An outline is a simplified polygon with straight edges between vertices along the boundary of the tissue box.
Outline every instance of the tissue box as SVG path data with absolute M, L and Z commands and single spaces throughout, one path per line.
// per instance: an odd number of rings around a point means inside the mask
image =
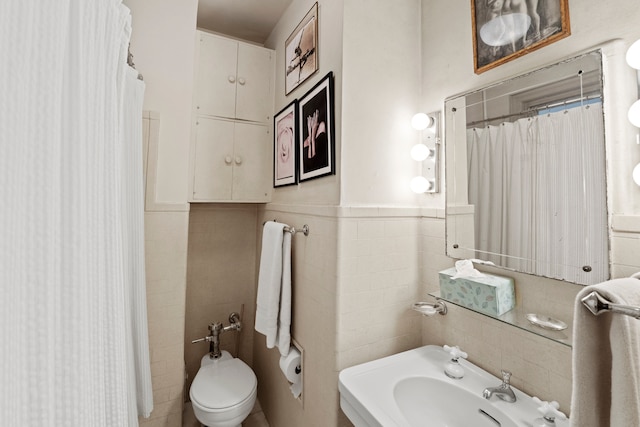
M 498 316 L 512 309 L 515 305 L 514 279 L 500 276 L 487 274 L 485 277 L 461 278 L 452 279 L 451 277 L 457 273 L 456 268 L 451 268 L 439 272 L 439 278 L 441 297 L 454 303 L 489 315 Z

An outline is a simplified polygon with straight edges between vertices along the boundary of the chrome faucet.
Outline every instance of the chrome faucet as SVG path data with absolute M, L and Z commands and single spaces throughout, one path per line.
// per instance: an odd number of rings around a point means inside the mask
M 490 399 L 494 395 L 503 400 L 507 402 L 512 403 L 516 401 L 516 397 L 514 392 L 510 386 L 510 382 L 511 372 L 503 370 L 501 371 L 503 378 L 503 383 L 496 387 L 490 387 L 485 389 L 482 394 L 485 399 Z

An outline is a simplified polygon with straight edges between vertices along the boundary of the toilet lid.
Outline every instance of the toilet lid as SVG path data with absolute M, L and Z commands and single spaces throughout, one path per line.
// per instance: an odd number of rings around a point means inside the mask
M 191 399 L 196 401 L 200 406 L 213 409 L 223 409 L 237 405 L 249 397 L 257 386 L 257 380 L 255 374 L 246 364 L 239 359 L 235 358 L 229 360 L 219 361 L 214 363 L 200 368 L 192 384 L 190 391 Z

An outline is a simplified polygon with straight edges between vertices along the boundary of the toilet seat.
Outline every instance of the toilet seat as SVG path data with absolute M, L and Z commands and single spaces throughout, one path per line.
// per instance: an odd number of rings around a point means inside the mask
M 255 374 L 246 364 L 239 359 L 234 358 L 229 360 L 219 360 L 211 364 L 201 367 L 192 384 L 190 391 L 190 396 L 193 403 L 208 411 L 216 412 L 240 405 L 245 401 L 255 396 L 257 381 Z

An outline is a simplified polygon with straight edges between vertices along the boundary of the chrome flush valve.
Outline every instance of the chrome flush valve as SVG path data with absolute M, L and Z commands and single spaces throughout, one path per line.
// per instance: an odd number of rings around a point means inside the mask
M 229 320 L 230 324 L 225 328 L 221 322 L 217 322 L 209 324 L 208 328 L 211 333 L 207 336 L 192 341 L 192 344 L 205 341 L 210 343 L 209 354 L 210 352 L 210 358 L 220 358 L 222 354 L 220 348 L 219 335 L 223 332 L 234 330 L 241 331 L 242 327 L 239 314 L 233 311 L 229 316 Z

